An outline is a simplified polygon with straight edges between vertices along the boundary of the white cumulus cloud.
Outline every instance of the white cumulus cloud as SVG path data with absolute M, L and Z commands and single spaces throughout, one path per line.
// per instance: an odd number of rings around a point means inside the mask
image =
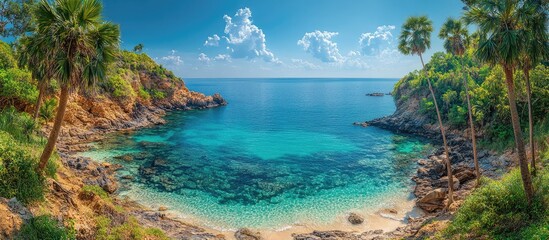
M 385 51 L 386 54 L 387 52 L 386 50 L 394 49 L 393 42 L 394 38 L 393 37 L 392 31 L 395 30 L 395 26 L 391 25 L 385 25 L 381 26 L 378 26 L 375 32 L 367 32 L 360 35 L 359 42 L 361 48 L 361 52 L 365 55 L 370 56 L 375 56 L 379 55 Z
M 253 23 L 252 18 L 252 11 L 248 8 L 242 8 L 244 9 L 239 9 L 233 17 L 226 15 L 223 18 L 226 23 L 223 36 L 214 35 L 206 40 L 204 44 L 206 46 L 220 46 L 220 41 L 222 37 L 225 41 L 227 54 L 219 54 L 216 60 L 230 61 L 230 59 L 253 59 L 260 58 L 267 62 L 280 63 L 280 60 L 267 48 L 266 41 L 266 37 L 262 29 Z
M 211 58 L 210 58 L 204 53 L 200 53 L 198 57 L 198 61 L 206 63 L 210 63 L 211 62 Z
M 207 39 L 204 44 L 204 46 L 219 46 L 220 37 L 216 34 L 215 34 L 212 36 L 207 38 Z
M 302 46 L 305 51 L 313 55 L 314 57 L 319 59 L 323 62 L 334 62 L 336 63 L 344 61 L 344 59 L 340 53 L 339 54 L 338 44 L 332 41 L 332 37 L 339 35 L 337 32 L 333 32 L 321 31 L 315 30 L 317 31 L 305 33 L 302 39 L 297 42 L 298 45 Z

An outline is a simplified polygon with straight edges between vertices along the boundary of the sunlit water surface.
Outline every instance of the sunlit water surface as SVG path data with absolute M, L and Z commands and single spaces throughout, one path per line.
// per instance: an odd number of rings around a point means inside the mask
M 353 126 L 353 122 L 367 120 L 391 114 L 395 109 L 392 96 L 374 97 L 364 96 L 370 92 L 390 92 L 397 80 L 391 79 L 191 79 L 185 81 L 190 89 L 208 94 L 219 92 L 230 102 L 228 106 L 205 110 L 170 113 L 166 118 L 167 124 L 143 129 L 127 134 L 115 134 L 108 136 L 106 140 L 96 144 L 97 148 L 82 154 L 100 161 L 122 164 L 125 168 L 117 173 L 123 184 L 120 193 L 151 207 L 165 206 L 185 217 L 193 219 L 212 228 L 227 230 L 248 227 L 276 230 L 297 224 L 314 225 L 331 223 L 335 218 L 355 209 L 376 209 L 389 206 L 408 196 L 412 183 L 410 179 L 416 168 L 415 160 L 431 149 L 424 141 L 394 134 L 377 128 Z

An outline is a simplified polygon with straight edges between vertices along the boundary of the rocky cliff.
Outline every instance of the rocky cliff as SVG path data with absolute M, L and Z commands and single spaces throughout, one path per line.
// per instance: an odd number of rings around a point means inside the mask
M 118 61 L 112 65 L 106 81 L 100 84 L 99 88 L 91 92 L 76 91 L 71 97 L 65 117 L 58 148 L 63 151 L 77 151 L 82 150 L 83 144 L 96 140 L 103 133 L 115 131 L 133 129 L 154 124 L 160 124 L 164 122 L 162 118 L 166 111 L 179 110 L 204 109 L 226 105 L 226 101 L 218 94 L 207 96 L 201 93 L 190 91 L 185 85 L 184 81 L 159 65 L 146 55 L 129 52 L 121 52 Z M 52 124 L 48 124 L 43 130 L 48 133 Z

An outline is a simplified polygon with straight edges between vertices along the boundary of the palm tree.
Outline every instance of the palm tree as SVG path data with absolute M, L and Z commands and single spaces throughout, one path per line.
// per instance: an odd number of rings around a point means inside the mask
M 524 29 L 527 30 L 525 37 L 525 47 L 521 55 L 520 66 L 522 68 L 526 82 L 529 122 L 529 137 L 530 145 L 531 165 L 534 176 L 536 172 L 535 146 L 533 130 L 534 130 L 533 119 L 531 94 L 530 71 L 534 67 L 549 54 L 549 45 L 548 47 L 549 38 L 546 30 L 548 26 L 547 25 L 548 18 L 547 16 L 547 12 L 540 0 L 530 1 L 530 4 L 535 4 L 529 10 L 534 11 L 529 14 L 525 20 L 524 25 Z
M 41 37 L 50 36 L 56 36 L 50 46 L 55 54 L 56 61 L 54 61 L 55 76 L 61 88 L 58 107 L 53 126 L 42 154 L 37 171 L 42 172 L 54 150 L 56 141 L 60 132 L 63 119 L 71 90 L 78 89 L 91 89 L 101 80 L 105 78 L 107 64 L 113 60 L 119 44 L 119 26 L 103 21 L 101 17 L 102 5 L 98 0 L 57 0 L 51 4 L 46 0 L 42 0 L 38 5 L 36 12 L 37 35 Z
M 506 83 L 508 91 L 508 98 L 512 124 L 523 184 L 528 203 L 531 203 L 534 193 L 531 175 L 529 170 L 528 165 L 520 122 L 515 99 L 514 72 L 519 64 L 520 56 L 523 51 L 528 31 L 524 27 L 523 23 L 531 12 L 532 4 L 529 4 L 530 1 L 518 0 L 478 0 L 470 4 L 464 16 L 465 21 L 469 24 L 474 23 L 478 25 L 480 34 L 479 45 L 475 55 L 482 61 L 493 65 L 500 64 L 504 70 Z
M 439 34 L 439 38 L 444 39 L 444 48 L 450 53 L 461 58 L 462 65 L 464 73 L 464 84 L 468 109 L 468 113 L 469 123 L 471 131 L 471 138 L 473 150 L 473 156 L 477 181 L 477 187 L 480 183 L 480 169 L 478 161 L 477 152 L 475 129 L 474 124 L 471 104 L 470 99 L 470 95 L 468 87 L 468 79 L 465 67 L 464 55 L 467 48 L 469 36 L 468 35 L 468 31 L 463 25 L 461 21 L 450 18 L 443 24 Z
M 145 46 L 141 43 L 140 43 L 134 47 L 133 51 L 137 53 L 143 52 L 142 51 L 144 47 Z
M 432 86 L 431 81 L 427 75 L 427 73 L 422 55 L 430 46 L 430 38 L 433 30 L 432 25 L 432 21 L 425 16 L 421 16 L 419 17 L 412 17 L 408 18 L 402 27 L 402 31 L 399 38 L 399 51 L 406 55 L 412 55 L 417 54 L 420 58 L 427 80 L 429 88 L 434 104 L 442 137 L 443 141 L 448 180 L 448 207 L 453 201 L 453 175 L 445 131 L 435 95 Z
M 34 112 L 34 119 L 36 120 L 38 116 L 44 96 L 45 96 L 48 84 L 53 75 L 54 69 L 52 69 L 53 65 L 53 56 L 50 45 L 52 39 L 48 36 L 43 36 L 33 35 L 31 36 L 25 36 L 20 39 L 19 50 L 20 53 L 18 61 L 20 66 L 26 66 L 31 71 L 33 78 L 38 81 L 39 95 L 36 102 Z

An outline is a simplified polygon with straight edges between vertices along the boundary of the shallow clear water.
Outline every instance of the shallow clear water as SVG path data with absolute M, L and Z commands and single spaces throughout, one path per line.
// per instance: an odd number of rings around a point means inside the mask
M 219 92 L 230 102 L 228 106 L 206 110 L 170 113 L 166 118 L 168 124 L 143 129 L 127 134 L 115 134 L 98 144 L 96 149 L 82 154 L 99 160 L 122 164 L 125 168 L 117 174 L 121 177 L 131 175 L 133 180 L 121 179 L 125 187 L 119 192 L 150 206 L 166 206 L 182 215 L 217 229 L 235 229 L 241 227 L 277 229 L 296 224 L 318 225 L 333 222 L 336 217 L 355 209 L 372 209 L 387 206 L 409 195 L 411 184 L 410 177 L 415 171 L 415 159 L 431 149 L 424 141 L 394 134 L 372 127 L 364 128 L 352 125 L 353 122 L 368 120 L 390 114 L 395 110 L 392 96 L 374 97 L 364 96 L 370 92 L 390 92 L 397 80 L 387 79 L 191 79 L 185 81 L 190 89 L 208 94 Z

